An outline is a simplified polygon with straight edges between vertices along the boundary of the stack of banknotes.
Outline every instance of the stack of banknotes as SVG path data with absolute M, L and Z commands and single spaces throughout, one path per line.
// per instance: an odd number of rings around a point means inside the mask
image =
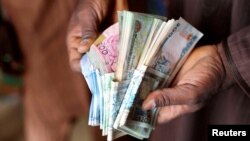
M 160 88 L 167 87 L 176 74 L 195 45 L 203 34 L 196 29 L 191 25 L 181 18 L 177 20 L 172 19 L 168 20 L 164 17 L 127 11 L 118 11 L 118 23 L 113 24 L 103 32 L 93 44 L 88 52 L 81 58 L 81 69 L 92 94 L 92 99 L 90 107 L 89 120 L 89 125 L 94 126 L 100 126 L 103 134 L 107 136 L 107 140 L 113 140 L 117 138 L 128 134 L 139 139 L 149 138 L 150 134 L 154 128 L 157 117 L 157 108 L 147 111 L 142 111 L 142 104 L 144 100 L 150 92 Z

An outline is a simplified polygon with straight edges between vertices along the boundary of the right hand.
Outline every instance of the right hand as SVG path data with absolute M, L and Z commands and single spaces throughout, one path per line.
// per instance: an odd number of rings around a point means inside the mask
M 70 65 L 72 69 L 72 70 L 80 72 L 80 63 L 79 63 L 83 53 L 88 52 L 89 48 L 96 38 L 97 38 L 100 27 L 102 24 L 102 28 L 106 28 L 107 24 L 109 24 L 115 21 L 116 20 L 115 16 L 116 12 L 116 10 L 120 10 L 127 9 L 127 5 L 126 0 L 81 0 L 78 5 L 77 9 L 74 12 L 70 20 L 69 27 L 67 35 L 67 44 L 69 56 Z
M 200 109 L 218 92 L 223 88 L 225 89 L 229 87 L 234 83 L 235 83 L 225 68 L 223 61 L 216 45 L 208 45 L 206 46 L 198 47 L 193 50 L 177 74 L 170 87 L 169 87 L 154 91 L 149 94 L 148 95 L 143 104 L 143 109 L 146 111 L 152 109 L 156 107 L 160 108 L 158 116 L 158 123 L 160 124 L 168 122 L 172 120 L 185 114 L 192 113 Z

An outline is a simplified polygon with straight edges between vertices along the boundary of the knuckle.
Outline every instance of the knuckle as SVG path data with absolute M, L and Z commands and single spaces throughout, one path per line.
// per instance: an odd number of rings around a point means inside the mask
M 189 104 L 194 104 L 198 103 L 199 99 L 198 101 L 199 98 L 197 94 L 195 93 L 190 93 L 189 97 L 188 95 L 189 99 Z
M 198 92 L 198 88 L 196 86 L 189 84 L 187 85 L 185 85 L 181 87 L 180 86 L 182 93 L 184 93 L 187 99 L 186 100 L 187 104 L 195 104 L 199 103 L 202 95 Z
M 82 39 L 83 40 L 92 40 L 96 38 L 96 33 L 93 29 L 89 28 L 86 29 L 81 32 L 83 32 Z
M 171 100 L 169 96 L 169 95 L 166 94 L 165 91 L 161 90 L 157 90 L 157 97 L 156 102 L 157 106 L 163 107 L 161 106 L 167 106 L 171 104 Z
M 191 92 L 193 93 L 190 93 L 189 99 L 190 103 L 188 104 L 197 104 L 203 102 L 204 97 L 203 94 L 199 93 L 195 91 Z

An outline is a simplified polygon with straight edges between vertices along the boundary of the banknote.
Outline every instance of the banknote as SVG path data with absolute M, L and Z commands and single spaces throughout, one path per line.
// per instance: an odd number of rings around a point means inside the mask
M 112 81 L 111 84 L 110 99 L 108 105 L 109 103 L 109 111 L 110 115 L 108 120 L 109 120 L 108 124 L 108 128 L 107 139 L 109 141 L 113 140 L 113 135 L 114 131 L 113 126 L 113 122 L 115 118 L 115 113 L 114 113 L 115 111 L 116 97 L 119 83 L 114 81 Z
M 118 13 L 121 18 L 117 18 L 123 20 L 118 22 L 122 24 L 122 26 L 127 27 L 125 31 L 121 36 L 120 41 L 118 62 L 117 67 L 116 76 L 116 80 L 120 81 L 122 80 L 131 79 L 134 69 L 137 67 L 141 54 L 145 47 L 146 42 L 148 38 L 148 37 L 156 18 L 162 18 L 157 20 L 162 21 L 161 19 L 165 20 L 166 18 L 164 17 L 146 14 L 126 11 L 122 11 Z M 123 29 L 120 30 L 123 31 Z
M 102 76 L 103 81 L 103 85 L 102 83 L 104 90 L 103 88 L 104 100 L 103 98 L 104 102 L 104 116 L 103 123 L 104 121 L 103 135 L 108 135 L 108 131 L 109 123 L 110 119 L 109 121 L 110 116 L 111 118 L 110 107 L 111 109 L 110 104 L 112 99 L 111 95 L 112 97 L 112 92 L 114 88 L 111 87 L 115 86 L 111 84 L 113 84 L 114 74 L 115 73 L 107 73 Z
M 122 102 L 127 89 L 130 81 L 126 80 L 126 81 L 119 82 L 115 81 L 112 82 L 111 87 L 112 91 L 111 89 L 110 104 L 110 114 L 109 118 L 108 135 L 108 140 L 112 140 L 117 138 L 121 136 L 126 134 L 121 134 L 120 131 L 117 130 L 113 128 L 114 122 L 116 118 Z
M 178 38 L 186 39 L 187 43 L 185 44 L 183 43 L 184 48 L 180 51 L 175 50 L 173 51 L 179 53 L 176 58 L 172 57 L 171 59 L 176 60 L 176 65 L 173 70 L 171 74 L 169 74 L 169 78 L 165 80 L 161 87 L 168 86 L 175 76 L 179 70 L 194 47 L 201 38 L 202 38 L 203 34 L 195 28 L 182 18 L 179 18 L 178 23 L 183 26 L 180 26 L 179 35 L 178 37 L 172 37 L 177 39 L 174 41 L 177 42 L 178 40 Z M 155 65 L 158 64 L 162 64 L 160 60 L 162 60 L 160 58 L 156 59 L 153 61 L 159 63 L 151 63 L 157 67 L 162 66 L 160 65 Z M 157 55 L 162 56 L 163 59 L 164 57 L 163 58 L 164 55 L 166 59 L 166 55 L 162 52 Z M 167 44 L 171 44 L 166 42 L 165 44 L 167 45 L 164 46 L 168 46 Z
M 154 19 L 153 24 L 151 28 L 150 32 L 147 38 L 147 41 L 146 41 L 144 49 L 140 57 L 139 63 L 138 63 L 137 67 L 139 70 L 140 66 L 144 66 L 145 63 L 144 63 L 146 59 L 150 49 L 151 46 L 152 48 L 152 41 L 154 40 L 155 36 L 156 35 L 158 30 L 162 23 L 164 23 L 164 22 L 158 19 Z
M 141 107 L 144 100 L 147 96 L 147 94 L 159 87 L 160 84 L 163 83 L 164 79 L 165 79 L 165 75 L 159 72 L 155 72 L 154 70 L 150 71 L 148 71 L 152 68 L 147 68 L 147 70 L 142 78 L 138 89 L 135 93 L 137 94 L 132 96 L 134 97 L 129 99 L 131 101 L 127 102 L 127 103 L 121 119 L 120 122 L 118 129 L 122 131 L 130 131 L 135 136 L 143 138 L 148 138 L 150 134 L 154 127 L 153 125 L 154 125 L 153 117 L 156 111 L 156 109 L 145 111 L 143 111 Z M 128 106 L 133 105 L 130 107 Z
M 101 74 L 113 72 L 115 72 L 116 68 L 117 61 L 118 57 L 118 50 L 117 46 L 119 41 L 119 27 L 118 23 L 116 23 L 105 30 L 91 46 L 89 52 L 87 52 L 88 57 L 95 67 L 95 68 L 99 70 Z
M 127 90 L 123 100 L 117 116 L 114 124 L 114 128 L 119 129 L 119 127 L 123 125 L 126 121 L 129 112 L 129 108 L 127 107 L 127 103 L 129 103 L 133 102 L 134 98 L 140 83 L 141 83 L 142 79 L 147 68 L 145 65 L 144 69 L 138 70 L 135 71 L 133 76 L 130 82 Z
M 100 108 L 99 112 L 100 110 L 100 129 L 103 129 L 103 125 L 104 113 L 104 99 L 103 101 L 104 97 L 103 90 L 102 79 L 100 71 L 97 69 L 96 68 L 95 75 L 96 73 L 97 84 L 96 86 L 99 90 L 99 98 L 98 102 L 99 101 Z
M 122 26 L 120 30 L 121 30 L 120 35 L 118 51 L 119 57 L 118 55 L 117 69 L 116 67 L 115 77 L 116 81 L 122 81 L 122 80 L 124 61 L 126 59 L 126 55 L 127 49 L 131 43 L 131 39 L 130 41 L 128 37 L 131 37 L 131 32 L 134 18 L 134 14 L 132 12 L 120 11 L 118 14 L 118 20 L 122 20 L 120 21 L 118 21 L 121 25 Z M 123 27 L 127 27 L 126 29 Z
M 96 70 L 90 61 L 87 55 L 85 53 L 81 59 L 80 61 L 81 71 L 84 76 L 88 86 L 92 94 L 92 96 L 89 115 L 89 125 L 96 126 L 100 124 L 100 109 L 99 100 L 100 98 L 99 91 L 98 87 L 95 86 L 99 85 L 97 83 L 96 72 L 95 72 Z

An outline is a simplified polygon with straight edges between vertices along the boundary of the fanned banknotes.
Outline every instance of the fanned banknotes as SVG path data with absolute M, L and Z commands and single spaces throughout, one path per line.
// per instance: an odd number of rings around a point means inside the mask
M 81 66 L 82 72 L 86 80 L 92 94 L 92 98 L 89 116 L 89 125 L 94 126 L 99 125 L 102 130 L 103 135 L 107 135 L 107 140 L 112 140 L 127 134 L 135 137 L 139 139 L 149 138 L 151 133 L 154 128 L 157 117 L 157 109 L 146 111 L 142 111 L 142 104 L 144 100 L 150 92 L 160 88 L 167 87 L 185 61 L 187 57 L 203 34 L 181 18 L 177 20 L 172 19 L 167 21 L 165 17 L 127 11 L 118 11 L 118 22 L 105 30 L 94 43 L 90 48 L 90 51 L 81 58 Z

